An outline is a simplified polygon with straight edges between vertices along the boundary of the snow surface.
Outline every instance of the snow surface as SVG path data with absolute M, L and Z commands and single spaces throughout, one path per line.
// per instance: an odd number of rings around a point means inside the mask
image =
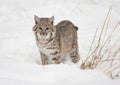
M 112 15 L 110 24 L 109 29 L 110 27 L 110 31 L 120 19 L 120 0 L 0 0 L 0 85 L 68 85 L 66 84 L 73 85 L 108 85 L 106 84 L 113 85 L 120 85 L 120 80 L 112 80 L 107 76 L 99 69 L 89 70 L 81 70 L 79 67 L 80 62 L 76 64 L 74 64 L 70 62 L 69 61 L 64 64 L 54 65 L 50 65 L 42 66 L 40 60 L 38 49 L 35 42 L 34 35 L 32 32 L 32 28 L 34 24 L 34 22 L 33 18 L 35 14 L 41 17 L 50 17 L 53 15 L 55 16 L 55 20 L 54 24 L 56 24 L 60 21 L 65 19 L 70 20 L 77 26 L 79 27 L 78 36 L 79 47 L 79 51 L 81 56 L 81 58 L 85 58 L 86 54 L 87 54 L 90 43 L 93 37 L 93 35 L 97 27 L 101 27 L 104 21 L 106 15 L 108 11 L 110 5 L 112 5 L 113 10 L 112 11 Z M 114 41 L 120 41 L 120 30 L 117 30 L 116 35 L 112 37 Z

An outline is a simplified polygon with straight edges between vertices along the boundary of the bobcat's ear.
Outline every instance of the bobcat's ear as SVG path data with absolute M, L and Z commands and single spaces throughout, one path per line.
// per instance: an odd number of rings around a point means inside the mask
M 39 24 L 38 23 L 40 19 L 38 16 L 34 15 L 35 24 Z
M 53 16 L 50 18 L 49 19 L 52 25 L 54 21 L 54 16 Z

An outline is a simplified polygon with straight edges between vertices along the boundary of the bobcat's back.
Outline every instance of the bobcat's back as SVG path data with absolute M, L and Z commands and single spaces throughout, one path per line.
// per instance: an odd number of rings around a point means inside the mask
M 56 25 L 56 35 L 59 40 L 59 43 L 62 54 L 63 53 L 69 52 L 73 50 L 75 46 L 76 49 L 77 47 L 77 32 L 78 28 L 75 26 L 74 26 L 72 22 L 65 20 L 63 21 L 62 21 Z

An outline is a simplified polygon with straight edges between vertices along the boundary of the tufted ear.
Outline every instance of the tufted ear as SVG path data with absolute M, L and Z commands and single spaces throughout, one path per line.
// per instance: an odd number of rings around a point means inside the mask
M 38 16 L 34 15 L 35 24 L 39 24 L 38 23 L 40 19 Z
M 49 19 L 52 25 L 54 21 L 54 16 L 53 16 L 50 18 Z

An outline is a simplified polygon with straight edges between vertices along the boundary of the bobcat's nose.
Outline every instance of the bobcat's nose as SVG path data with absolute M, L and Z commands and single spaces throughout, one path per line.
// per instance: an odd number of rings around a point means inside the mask
M 44 32 L 41 33 L 42 36 L 46 36 L 48 34 Z

